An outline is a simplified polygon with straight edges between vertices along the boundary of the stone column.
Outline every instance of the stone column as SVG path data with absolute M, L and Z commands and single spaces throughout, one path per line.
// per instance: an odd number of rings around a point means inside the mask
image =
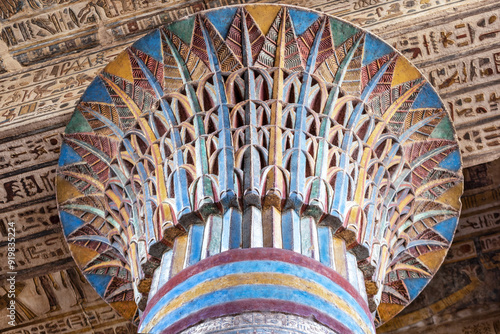
M 126 49 L 97 76 L 83 96 L 67 128 L 58 170 L 57 191 L 60 213 L 68 243 L 79 266 L 101 296 L 121 314 L 139 324 L 140 333 L 202 333 L 265 330 L 281 333 L 375 333 L 375 327 L 401 311 L 422 289 L 437 270 L 451 242 L 457 222 L 462 188 L 461 160 L 453 127 L 442 102 L 424 77 L 403 56 L 371 34 L 335 18 L 301 8 L 276 5 L 246 5 L 206 11 L 155 30 Z

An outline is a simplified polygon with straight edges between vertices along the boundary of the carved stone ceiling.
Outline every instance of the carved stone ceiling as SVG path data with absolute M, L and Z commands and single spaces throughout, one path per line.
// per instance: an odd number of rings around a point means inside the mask
M 11 334 L 76 333 L 133 333 L 134 329 L 105 304 L 82 278 L 72 260 L 63 237 L 56 209 L 54 179 L 61 142 L 60 136 L 79 98 L 96 73 L 129 44 L 153 28 L 204 9 L 256 1 L 234 0 L 149 1 L 121 0 L 0 0 L 0 288 L 0 332 Z M 462 214 L 455 240 L 442 268 L 420 297 L 399 316 L 381 328 L 379 332 L 485 333 L 500 333 L 500 299 L 498 285 L 500 278 L 500 81 L 500 4 L 497 0 L 297 0 L 280 2 L 307 7 L 337 16 L 370 30 L 392 44 L 420 68 L 437 90 L 448 107 L 457 129 L 465 168 L 465 194 L 462 198 Z M 13 224 L 16 231 L 16 327 L 8 324 L 8 230 Z

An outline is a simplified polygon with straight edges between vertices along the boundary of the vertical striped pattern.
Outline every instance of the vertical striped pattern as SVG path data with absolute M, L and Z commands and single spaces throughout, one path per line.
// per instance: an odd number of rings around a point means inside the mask
M 420 287 L 406 283 L 408 279 L 430 279 L 451 240 L 440 231 L 454 229 L 458 217 L 457 196 L 462 184 L 458 148 L 449 118 L 429 84 L 422 77 L 408 76 L 410 65 L 398 53 L 368 33 L 326 15 L 287 6 L 260 5 L 203 12 L 157 30 L 123 52 L 117 60 L 120 66 L 108 67 L 93 81 L 78 107 L 65 137 L 65 148 L 58 172 L 60 199 L 59 207 L 68 242 L 89 255 L 76 257 L 90 260 L 78 265 L 97 285 L 107 281 L 102 297 L 131 320 L 138 321 L 139 311 L 154 301 L 149 294 L 160 291 L 179 274 L 219 255 L 246 249 L 284 250 L 299 254 L 338 273 L 364 298 L 376 315 L 375 322 L 388 318 L 408 303 Z M 270 277 L 259 277 L 260 299 L 276 284 L 276 299 L 287 303 L 286 292 L 299 295 L 307 292 Z M 318 316 L 334 327 L 343 322 L 327 320 L 329 312 L 340 304 L 333 297 L 323 304 L 311 293 L 301 303 L 305 313 L 319 307 Z M 242 305 L 247 289 L 229 280 L 226 305 Z M 155 326 L 171 326 L 182 308 L 170 309 Z M 185 324 L 216 310 L 192 311 Z M 222 291 L 209 298 L 223 298 Z

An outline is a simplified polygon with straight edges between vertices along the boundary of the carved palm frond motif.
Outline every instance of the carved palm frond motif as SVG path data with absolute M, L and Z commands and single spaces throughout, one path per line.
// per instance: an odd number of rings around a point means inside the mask
M 370 34 L 333 17 L 292 7 L 253 5 L 207 11 L 153 31 L 125 50 L 98 75 L 84 94 L 67 128 L 59 165 L 58 202 L 66 236 L 77 263 L 101 295 L 124 316 L 137 321 L 136 307 L 145 308 L 155 269 L 168 257 L 171 264 L 169 277 L 200 260 L 236 248 L 272 247 L 294 251 L 333 267 L 333 262 L 323 250 L 317 229 L 327 230 L 331 237 L 343 240 L 348 251 L 354 254 L 367 286 L 366 297 L 378 324 L 389 319 L 415 298 L 438 268 L 448 249 L 457 223 L 462 187 L 461 162 L 453 127 L 440 99 L 420 73 L 392 48 Z

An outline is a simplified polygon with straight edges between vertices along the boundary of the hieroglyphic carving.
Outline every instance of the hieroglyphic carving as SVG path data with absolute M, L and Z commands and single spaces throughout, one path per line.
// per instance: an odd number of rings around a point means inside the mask
M 468 166 L 481 161 L 491 161 L 499 155 L 500 138 L 500 125 L 498 121 L 500 78 L 498 63 L 500 49 L 495 41 L 500 33 L 500 11 L 497 3 L 485 2 L 483 8 L 470 11 L 471 15 L 458 14 L 444 17 L 429 24 L 403 29 L 404 34 L 393 32 L 394 37 L 390 38 L 398 49 L 418 64 L 445 101 L 457 126 L 457 132 L 461 142 L 461 150 L 464 155 L 464 165 Z
M 479 238 L 479 240 L 481 247 L 482 252 L 485 253 L 495 251 L 500 249 L 500 233 L 496 233 L 496 234 L 486 236 Z
M 462 204 L 462 210 L 466 212 L 470 209 L 473 209 L 480 206 L 494 206 L 500 198 L 500 187 L 496 187 L 491 189 L 488 189 L 478 194 L 466 194 L 461 198 Z
M 161 25 L 170 23 L 199 11 L 205 9 L 206 5 L 203 1 L 190 1 L 183 3 L 183 6 L 174 10 L 160 10 L 153 14 L 137 18 L 132 21 L 122 21 L 115 23 L 117 24 L 110 25 L 110 31 L 114 37 L 118 40 L 126 39 L 130 40 L 131 35 L 135 36 L 139 33 L 148 31 Z M 229 0 L 227 2 L 231 2 L 224 5 L 246 2 L 245 0 L 239 0 L 233 1 Z
M 443 62 L 432 62 L 435 64 L 428 67 L 423 68 L 433 85 L 446 97 L 449 92 L 453 92 L 464 87 L 477 86 L 484 87 L 493 80 L 498 80 L 500 73 L 496 71 L 494 61 L 497 50 L 489 50 L 482 52 L 477 52 L 472 55 L 461 57 L 455 60 Z M 480 102 L 492 103 L 492 108 L 499 99 L 495 91 L 491 90 L 488 95 L 483 92 L 474 95 L 472 101 L 469 101 L 467 97 L 462 97 L 466 102 L 457 97 L 452 105 L 455 109 L 455 119 L 458 121 L 472 117 L 473 111 L 463 110 L 467 108 L 461 103 Z M 486 113 L 486 111 L 473 110 L 480 115 Z
M 49 334 L 74 332 L 83 333 L 100 333 L 95 330 L 99 329 L 104 333 L 119 333 L 128 334 L 133 333 L 132 328 L 108 305 L 104 303 L 90 285 L 84 279 L 78 269 L 72 266 L 66 269 L 42 274 L 26 280 L 17 280 L 16 285 L 16 325 L 5 330 L 1 333 L 18 334 Z M 0 284 L 0 317 L 5 318 L 7 310 L 1 306 L 9 299 Z
M 20 0 L 1 0 L 0 3 L 0 18 L 2 19 L 6 19 L 12 16 L 20 11 L 22 7 L 22 1 Z
M 460 139 L 461 150 L 464 155 L 464 165 L 469 166 L 475 163 L 489 161 L 498 157 L 499 153 L 498 147 L 500 146 L 500 120 L 488 122 L 487 120 L 482 119 L 478 121 L 469 123 L 467 127 L 457 127 L 457 133 Z
M 54 185 L 55 172 L 56 166 L 54 165 L 38 169 L 37 171 L 20 175 L 16 175 L 4 178 L 0 180 L 0 213 L 9 211 L 9 207 L 20 202 L 24 202 L 36 200 L 48 196 L 53 196 L 55 190 Z
M 5 212 L 0 214 L 0 236 L 7 238 L 8 224 L 15 221 L 16 238 L 19 238 L 27 236 L 47 230 L 59 229 L 60 227 L 59 218 L 57 212 L 57 206 L 54 200 L 53 200 L 42 203 L 30 205 L 31 206 Z
M 473 240 L 467 240 L 469 241 L 455 243 L 451 246 L 448 253 L 444 263 L 445 264 L 461 261 L 474 258 L 477 256 L 476 248 Z
M 337 334 L 328 328 L 317 323 L 312 320 L 288 314 L 265 312 L 253 312 L 240 314 L 233 316 L 229 316 L 206 321 L 200 324 L 181 332 L 181 334 L 205 334 L 218 333 L 222 334 L 227 333 L 252 334 L 256 333 L 263 334 L 297 334 L 304 333 L 327 334 Z
M 3 96 L 0 100 L 0 124 L 6 123 L 25 118 L 45 115 L 56 112 L 69 112 L 74 106 L 78 98 L 78 93 L 89 84 L 91 79 L 99 69 L 103 67 L 107 62 L 117 54 L 116 48 L 109 48 L 106 52 L 96 51 L 84 57 L 78 57 L 60 62 L 56 62 L 54 65 L 23 73 L 17 77 L 0 80 L 0 92 Z
M 5 143 L 0 146 L 0 179 L 17 170 L 31 166 L 45 164 L 51 161 L 55 161 L 59 155 L 62 139 L 60 135 L 64 128 L 55 128 L 39 134 L 24 137 L 17 140 Z
M 468 0 L 398 0 L 394 1 L 378 0 L 341 0 L 337 1 L 317 0 L 290 0 L 285 3 L 304 6 L 343 18 L 355 24 L 365 27 L 372 27 L 376 30 L 378 26 L 385 24 L 388 25 L 392 22 L 404 17 L 405 19 L 432 11 L 437 12 L 444 8 L 475 2 Z
M 64 236 L 59 233 L 53 233 L 32 239 L 17 241 L 16 246 L 16 270 L 18 272 L 38 266 L 46 265 L 50 263 L 69 258 L 70 256 L 64 240 Z M 7 271 L 7 260 L 6 262 L 7 253 L 6 249 L 7 245 L 2 244 L 0 247 L 0 266 L 1 278 Z
M 461 53 L 473 51 L 479 47 L 484 51 L 486 45 L 495 44 L 497 34 L 500 34 L 500 23 L 498 6 L 494 5 L 490 11 L 477 13 L 478 14 L 468 16 L 466 22 L 463 15 L 452 16 L 443 21 L 435 22 L 426 25 L 424 29 L 421 29 L 396 36 L 390 39 L 396 48 L 416 63 L 425 66 L 431 64 L 452 53 Z M 464 82 L 471 77 L 460 71 L 457 71 L 456 77 L 460 76 L 460 80 L 449 79 L 449 83 L 458 82 Z M 449 70 L 450 74 L 455 73 L 453 65 Z M 486 72 L 492 72 L 496 70 L 494 66 L 490 70 L 483 70 Z M 434 73 L 438 76 L 443 76 L 445 73 Z M 494 65 L 493 59 L 490 64 Z
M 464 185 L 467 190 L 472 190 L 489 186 L 493 184 L 493 175 L 490 175 L 488 165 L 489 164 L 483 163 L 464 169 Z
M 486 212 L 480 213 L 476 215 L 471 216 L 467 216 L 460 219 L 459 224 L 457 228 L 456 234 L 456 238 L 461 238 L 467 236 L 482 234 L 486 234 L 493 231 L 500 229 L 500 209 L 495 209 L 493 210 L 489 210 Z
M 55 320 L 49 320 L 36 325 L 29 326 L 5 332 L 5 334 L 57 334 L 68 333 L 91 334 L 131 334 L 136 333 L 135 327 L 131 324 L 126 322 L 119 318 L 116 320 L 109 320 L 102 324 L 90 324 L 86 313 L 77 313 L 66 317 Z M 105 314 L 108 312 L 108 309 L 103 308 L 95 311 L 93 309 L 88 315 L 94 323 L 97 316 Z M 98 319 L 104 321 L 106 319 Z
M 444 94 L 443 96 L 454 118 L 464 125 L 470 128 L 470 122 L 481 118 L 493 116 L 498 114 L 500 102 L 500 95 L 498 92 L 498 86 L 489 84 L 481 86 L 465 93 L 447 98 L 448 94 Z
M 48 320 L 44 321 L 33 321 L 26 324 L 22 323 L 13 329 L 8 329 L 3 333 L 8 334 L 51 334 L 75 332 L 79 333 L 106 334 L 129 334 L 134 333 L 132 325 L 126 322 L 109 306 L 101 302 L 97 304 L 95 302 L 90 305 L 85 307 L 85 314 L 78 309 L 68 314 L 68 311 L 64 314 L 53 316 Z
M 36 16 L 23 18 L 4 25 L 0 31 L 0 37 L 7 45 L 14 58 L 23 65 L 29 65 L 65 53 L 106 44 L 103 35 L 113 36 L 117 39 L 126 37 L 128 38 L 166 23 L 172 22 L 172 20 L 195 12 L 204 9 L 204 2 L 197 0 L 164 4 L 160 0 L 144 1 L 123 0 L 119 1 L 107 0 L 99 0 L 95 1 L 80 1 L 65 7 L 52 10 L 44 11 Z M 41 42 L 52 41 L 48 46 Z M 134 15 L 128 17 L 123 14 L 134 13 Z
M 131 21 L 118 21 L 110 26 L 110 32 L 117 40 L 112 46 L 102 45 L 102 49 L 92 52 L 84 56 L 75 56 L 71 59 L 53 60 L 51 65 L 28 70 L 13 77 L 6 76 L 0 79 L 0 125 L 34 117 L 47 116 L 56 112 L 60 114 L 71 113 L 81 93 L 98 71 L 117 55 L 118 51 L 123 49 L 122 43 L 133 40 L 137 34 L 193 13 L 205 8 L 205 4 L 209 8 L 221 5 L 237 4 L 245 0 L 224 0 L 222 1 L 208 1 L 204 3 L 200 1 L 191 3 L 176 2 L 177 5 L 182 4 L 181 8 L 167 8 L 163 10 L 149 11 L 142 18 L 138 17 Z M 27 49 L 23 48 L 24 53 L 15 57 L 31 60 L 27 63 L 40 61 L 45 51 Z M 35 47 L 42 47 L 46 49 L 46 53 L 52 56 L 57 52 L 37 43 Z M 86 45 L 87 50 L 94 45 Z

